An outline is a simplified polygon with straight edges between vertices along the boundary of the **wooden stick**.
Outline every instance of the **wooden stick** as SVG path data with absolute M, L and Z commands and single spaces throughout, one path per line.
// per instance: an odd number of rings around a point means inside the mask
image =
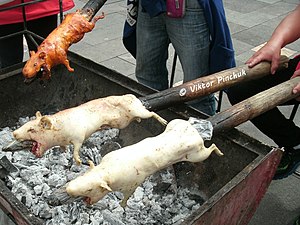
M 212 124 L 214 128 L 214 133 L 219 132 L 223 132 L 239 125 L 273 108 L 294 98 L 300 95 L 300 93 L 296 94 L 296 95 L 292 93 L 293 88 L 300 82 L 300 77 L 296 77 L 280 84 L 269 89 L 259 93 L 241 102 L 236 104 L 229 108 L 208 118 L 208 119 Z
M 226 70 L 207 76 L 199 78 L 183 84 L 179 86 L 170 88 L 156 93 L 139 98 L 147 109 L 154 111 L 165 108 L 169 106 L 188 101 L 225 89 L 239 83 L 255 79 L 257 79 L 270 74 L 270 62 L 263 62 L 250 69 L 247 65 L 244 65 Z M 280 62 L 279 69 L 283 69 L 288 67 L 289 58 L 285 56 L 281 56 Z

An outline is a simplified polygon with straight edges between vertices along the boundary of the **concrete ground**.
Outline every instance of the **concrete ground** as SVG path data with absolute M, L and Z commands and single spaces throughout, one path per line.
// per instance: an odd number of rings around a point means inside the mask
M 234 46 L 237 65 L 241 65 L 253 54 L 255 49 L 267 41 L 275 28 L 284 17 L 299 4 L 299 0 L 249 0 L 245 1 L 237 0 L 224 0 L 225 9 L 232 36 Z M 106 2 L 100 11 L 104 11 L 106 15 L 105 19 L 98 21 L 95 28 L 92 32 L 85 35 L 84 39 L 78 43 L 71 46 L 71 50 L 81 55 L 133 79 L 135 79 L 134 73 L 135 69 L 135 59 L 127 52 L 122 43 L 122 35 L 123 27 L 126 16 L 125 0 L 111 0 Z M 249 224 L 252 225 L 288 225 L 293 224 L 294 219 L 300 215 L 300 169 L 298 169 L 298 174 L 296 173 L 282 180 L 272 182 L 258 209 Z M 274 146 L 273 142 L 255 128 L 250 122 L 246 122 L 237 128 L 264 143 Z M 284 53 L 290 57 L 300 53 L 300 40 L 299 40 L 285 47 Z M 182 72 L 179 61 L 176 68 L 175 82 L 182 81 Z M 81 8 L 88 1 L 84 0 L 75 0 L 76 6 L 72 11 L 76 8 Z M 171 68 L 174 51 L 170 45 L 170 59 L 167 65 Z M 222 102 L 222 110 L 230 106 L 225 95 Z M 280 108 L 287 116 L 291 111 L 291 107 L 282 107 Z M 299 109 L 294 120 L 300 126 L 300 110 Z

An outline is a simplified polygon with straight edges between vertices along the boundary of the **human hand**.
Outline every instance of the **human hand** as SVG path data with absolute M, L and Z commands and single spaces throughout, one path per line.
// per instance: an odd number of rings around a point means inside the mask
M 271 62 L 271 74 L 274 74 L 276 71 L 279 65 L 280 56 L 281 52 L 281 48 L 268 42 L 268 43 L 255 53 L 254 53 L 252 57 L 247 60 L 246 63 L 250 68 L 263 61 L 267 61 Z
M 295 94 L 300 93 L 300 81 L 293 89 L 293 94 Z M 299 67 L 299 69 L 295 71 L 292 77 L 291 78 L 291 79 L 296 77 L 299 76 L 300 76 L 300 63 L 299 61 L 297 68 Z M 300 101 L 300 96 L 295 99 L 298 101 Z

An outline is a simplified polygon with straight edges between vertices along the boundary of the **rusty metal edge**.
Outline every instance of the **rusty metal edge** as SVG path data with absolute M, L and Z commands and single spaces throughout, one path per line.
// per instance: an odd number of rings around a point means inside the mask
M 182 224 L 193 225 L 244 225 L 248 224 L 255 212 L 260 202 L 267 190 L 271 182 L 282 155 L 282 149 L 274 148 L 265 156 L 259 155 L 254 161 L 245 168 L 219 191 L 210 198 L 197 210 L 190 216 L 184 220 Z M 236 210 L 236 212 L 232 214 L 232 210 Z M 231 214 L 231 217 L 227 216 Z
M 39 219 L 28 210 L 12 193 L 6 186 L 3 180 L 0 180 L 0 208 L 4 210 L 4 213 L 8 215 L 13 221 L 14 222 L 19 225 L 41 225 L 45 223 L 40 219 Z

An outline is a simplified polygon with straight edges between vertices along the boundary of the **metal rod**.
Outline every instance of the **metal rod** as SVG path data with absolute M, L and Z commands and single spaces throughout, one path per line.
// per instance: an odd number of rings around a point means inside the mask
M 63 7 L 62 0 L 59 0 L 59 4 L 60 14 L 60 23 L 62 23 L 64 17 L 63 16 Z
M 97 13 L 100 9 L 105 3 L 108 0 L 89 0 L 83 7 L 81 11 L 81 14 L 85 15 L 85 16 L 90 22 L 92 19 Z
M 177 53 L 175 52 L 174 54 L 172 68 L 170 81 L 170 85 L 168 86 L 173 87 L 174 84 L 175 72 L 177 60 Z
M 292 110 L 291 114 L 289 118 L 291 120 L 293 120 L 295 116 L 299 106 L 299 103 L 295 104 Z

